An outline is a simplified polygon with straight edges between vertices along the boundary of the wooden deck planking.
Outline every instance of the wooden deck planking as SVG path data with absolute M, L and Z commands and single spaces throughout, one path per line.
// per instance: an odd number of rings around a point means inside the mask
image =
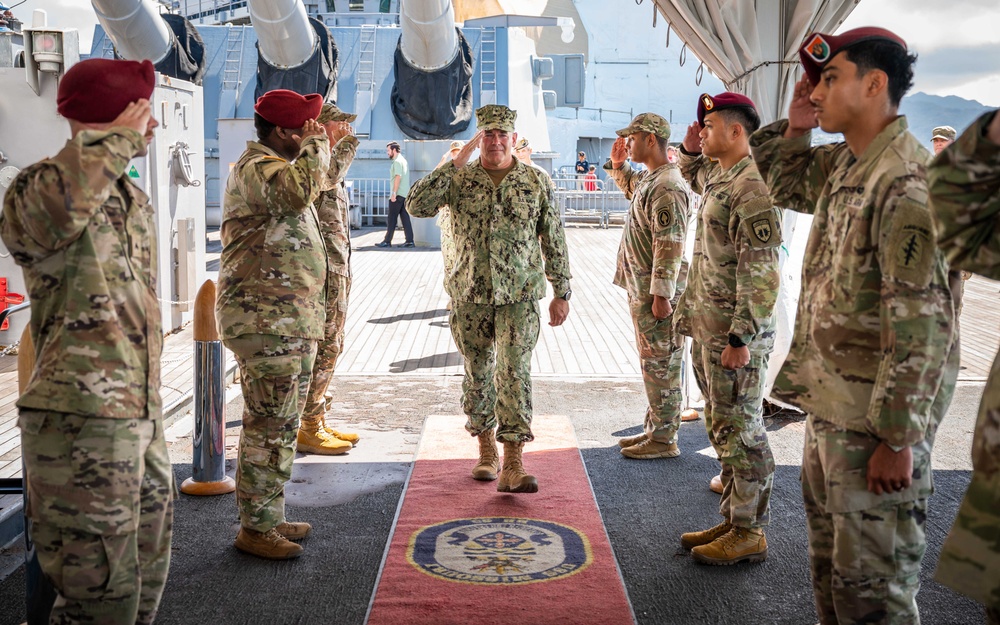
M 430 315 L 431 311 L 446 309 L 448 299 L 442 285 L 443 269 L 439 250 L 374 248 L 384 231 L 380 228 L 367 228 L 354 234 L 353 277 L 344 348 L 336 373 L 352 375 L 382 375 L 397 371 L 408 374 L 461 375 L 463 368 L 448 327 L 446 314 Z M 541 332 L 532 360 L 533 375 L 600 377 L 605 376 L 640 376 L 638 358 L 625 292 L 612 284 L 621 227 L 604 229 L 583 225 L 566 228 L 574 290 L 569 320 L 559 329 L 548 326 L 549 294 L 541 303 Z M 962 330 L 963 338 L 962 379 L 982 379 L 988 375 L 1000 341 L 1000 283 L 976 276 L 966 283 Z M 0 477 L 12 477 L 21 474 L 15 404 L 17 395 L 16 356 L 0 357 Z M 193 386 L 193 340 L 190 326 L 165 338 L 162 366 L 162 396 L 167 407 Z

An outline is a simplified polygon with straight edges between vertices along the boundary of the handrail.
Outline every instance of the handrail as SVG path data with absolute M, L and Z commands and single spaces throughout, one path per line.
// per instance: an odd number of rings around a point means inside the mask
M 22 310 L 30 307 L 30 301 L 25 301 L 25 302 L 10 307 L 0 312 L 0 324 L 10 316 Z

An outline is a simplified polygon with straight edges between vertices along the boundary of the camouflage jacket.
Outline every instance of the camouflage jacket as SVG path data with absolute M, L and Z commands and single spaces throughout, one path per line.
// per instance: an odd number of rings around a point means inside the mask
M 680 290 L 677 284 L 682 265 L 690 211 L 688 191 L 676 165 L 666 164 L 653 171 L 638 172 L 626 165 L 614 170 L 609 160 L 603 167 L 630 201 L 617 258 L 617 267 L 613 282 L 635 298 L 650 299 L 653 294 L 673 301 Z
M 326 135 L 306 137 L 298 156 L 291 164 L 265 146 L 251 141 L 232 170 L 226 184 L 221 235 L 223 246 L 220 265 L 217 310 L 220 336 L 225 339 L 247 334 L 267 334 L 321 340 L 324 335 L 327 253 L 313 201 L 318 198 L 329 168 L 330 150 Z
M 415 217 L 432 217 L 444 206 L 449 206 L 455 253 L 454 266 L 448 278 L 452 297 L 459 301 L 482 304 L 503 305 L 540 299 L 545 296 L 545 277 L 550 282 L 556 295 L 561 295 L 571 288 L 567 248 L 559 213 L 554 201 L 554 186 L 535 168 L 515 160 L 515 165 L 497 188 L 477 158 L 459 170 L 450 160 L 414 184 L 407 199 L 407 211 Z
M 130 160 L 146 145 L 142 134 L 132 129 L 116 128 L 106 131 L 87 130 L 77 134 L 57 155 L 23 169 L 7 190 L 0 222 L 0 236 L 23 271 L 31 303 L 30 330 L 37 358 L 32 377 L 17 407 L 106 418 L 159 418 L 162 408 L 159 390 L 162 341 L 161 314 L 156 294 L 157 258 L 155 224 L 149 198 L 131 183 L 126 173 Z
M 929 169 L 928 178 L 931 206 L 937 229 L 938 243 L 954 267 L 969 270 L 993 279 L 1000 279 L 1000 147 L 984 137 L 984 131 L 996 112 L 979 117 L 956 141 L 937 156 Z M 995 609 L 1000 609 L 1000 575 L 996 529 L 1000 522 L 1000 379 L 1000 354 L 998 354 L 981 401 L 972 448 L 973 477 L 952 531 L 942 549 L 936 576 L 938 580 Z
M 332 149 L 329 168 L 317 209 L 321 232 L 324 238 L 328 255 L 328 271 L 332 274 L 350 277 L 350 256 L 351 252 L 350 233 L 349 202 L 344 183 L 349 168 L 354 159 L 359 141 L 355 136 L 347 136 L 340 140 Z
M 780 283 L 778 252 L 782 239 L 780 210 L 774 207 L 760 174 L 749 155 L 725 171 L 717 162 L 700 155 L 691 155 L 681 152 L 681 173 L 695 192 L 703 196 L 697 218 L 694 253 L 687 287 L 678 304 L 674 316 L 676 330 L 720 352 L 727 346 L 729 333 L 739 337 L 753 354 L 767 354 L 773 349 L 775 321 L 774 312 Z
M 810 148 L 810 134 L 790 140 L 782 138 L 788 122 L 783 120 L 762 128 L 751 137 L 752 153 L 777 205 L 815 216 L 803 260 L 802 285 L 793 341 L 772 393 L 814 415 L 850 430 L 870 433 L 893 447 L 922 442 L 929 422 L 930 408 L 942 382 L 946 358 L 955 339 L 954 308 L 945 259 L 934 244 L 934 228 L 927 205 L 926 168 L 930 155 L 908 131 L 905 117 L 900 117 L 884 129 L 857 159 L 845 143 Z

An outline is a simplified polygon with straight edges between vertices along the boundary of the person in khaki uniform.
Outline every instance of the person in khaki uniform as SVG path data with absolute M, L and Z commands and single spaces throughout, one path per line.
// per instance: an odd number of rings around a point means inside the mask
M 689 127 L 681 148 L 680 170 L 694 192 L 703 196 L 697 220 L 694 254 L 688 284 L 674 312 L 675 331 L 692 338 L 692 365 L 705 402 L 705 423 L 709 438 L 720 460 L 723 491 L 719 509 L 723 522 L 707 530 L 684 533 L 680 540 L 698 562 L 714 565 L 761 561 L 768 555 L 764 527 L 769 524 L 774 462 L 763 421 L 763 389 L 769 356 L 774 344 L 774 312 L 779 288 L 778 251 L 782 240 L 780 211 L 776 209 L 750 156 L 749 136 L 760 125 L 754 103 L 744 95 L 727 92 L 713 96 L 704 93 L 699 99 L 696 122 Z
M 566 245 L 552 183 L 535 168 L 521 162 L 512 156 L 516 112 L 503 105 L 487 105 L 476 111 L 479 132 L 451 159 L 413 185 L 408 204 L 414 217 L 434 217 L 443 206 L 449 206 L 456 251 L 455 265 L 448 277 L 452 304 L 449 321 L 456 344 L 465 361 L 462 406 L 468 418 L 466 430 L 479 439 L 480 457 L 472 473 L 476 480 L 496 480 L 500 462 L 495 440 L 503 441 L 504 455 L 497 488 L 499 492 L 537 493 L 538 481 L 523 469 L 522 445 L 533 440 L 530 424 L 532 416 L 530 362 L 540 328 L 539 299 L 545 296 L 545 278 L 552 284 L 554 295 L 549 307 L 550 326 L 560 326 L 569 314 L 570 277 Z M 469 158 L 478 147 L 481 157 L 470 163 Z
M 323 127 L 316 120 L 323 102 L 319 94 L 303 96 L 288 90 L 271 90 L 260 97 L 255 106 L 255 121 L 259 142 L 250 142 L 230 173 L 225 189 L 221 239 L 223 244 L 216 309 L 220 334 L 225 345 L 232 351 L 239 366 L 245 407 L 237 461 L 236 490 L 241 528 L 234 545 L 243 552 L 269 559 L 290 559 L 302 554 L 302 546 L 289 541 L 306 537 L 310 524 L 287 522 L 284 513 L 284 484 L 290 478 L 300 420 L 307 398 L 318 342 L 324 338 L 328 255 L 314 204 L 327 181 L 330 155 L 329 139 Z
M 666 153 L 671 128 L 664 118 L 653 113 L 642 113 L 634 118 L 628 127 L 617 131 L 619 137 L 613 145 L 610 160 L 603 167 L 630 201 L 618 254 L 614 284 L 626 290 L 633 323 L 648 403 L 642 434 L 619 440 L 622 456 L 637 459 L 671 458 L 680 455 L 677 440 L 682 400 L 681 385 L 683 347 L 674 337 L 671 314 L 684 287 L 686 268 L 683 256 L 690 210 L 688 193 L 677 166 L 669 162 Z M 648 171 L 637 172 L 623 164 L 630 158 L 632 162 L 644 164 Z
M 921 561 L 926 549 L 924 526 L 932 487 L 931 457 L 934 435 L 953 393 L 958 367 L 955 309 L 947 263 L 935 244 L 934 224 L 927 203 L 926 167 L 931 155 L 907 129 L 906 119 L 898 114 L 899 102 L 912 84 L 914 58 L 901 38 L 882 28 L 859 28 L 837 35 L 811 33 L 799 51 L 806 75 L 796 84 L 788 118 L 761 129 L 750 138 L 754 157 L 777 205 L 814 215 L 803 264 L 802 288 L 791 350 L 775 384 L 773 394 L 807 412 L 802 478 L 816 609 L 822 624 L 920 622 L 916 602 Z M 817 126 L 830 133 L 843 132 L 843 142 L 811 148 L 811 130 Z
M 946 255 L 953 269 L 975 272 L 992 279 L 1000 279 L 1000 113 L 993 111 L 983 115 L 960 136 L 955 144 L 945 148 L 931 164 L 928 174 L 928 186 L 939 246 Z M 972 479 L 952 528 L 942 548 L 935 576 L 938 581 L 985 605 L 988 625 L 1000 625 L 1000 545 L 995 538 L 1000 523 L 1000 354 L 997 355 L 981 400 L 972 449 L 973 472 Z
M 350 125 L 357 116 L 341 111 L 335 104 L 325 103 L 317 120 L 324 127 L 332 147 L 329 169 L 316 210 L 321 232 L 325 241 L 328 257 L 326 284 L 326 313 L 324 335 L 318 346 L 305 408 L 300 421 L 297 442 L 297 451 L 325 455 L 338 455 L 348 452 L 361 438 L 355 433 L 341 432 L 328 426 L 325 421 L 326 412 L 332 399 L 328 389 L 338 359 L 343 350 L 343 342 L 351 281 L 350 256 L 349 204 L 344 181 L 359 144 Z
M 0 216 L 0 236 L 23 273 L 32 304 L 30 330 L 37 360 L 18 405 L 30 532 L 42 570 L 57 592 L 49 623 L 148 624 L 154 621 L 169 569 L 172 526 L 172 470 L 163 433 L 160 370 L 163 332 L 156 290 L 157 238 L 150 200 L 127 176 L 130 160 L 145 155 L 157 124 L 148 102 L 156 82 L 152 63 L 96 59 L 77 63 L 60 78 L 57 95 L 58 112 L 68 120 L 72 137 L 56 155 L 24 168 L 9 185 Z

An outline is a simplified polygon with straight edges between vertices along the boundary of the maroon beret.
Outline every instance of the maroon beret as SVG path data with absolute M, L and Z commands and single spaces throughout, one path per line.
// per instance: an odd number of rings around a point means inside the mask
M 697 118 L 700 126 L 704 127 L 704 119 L 705 115 L 724 109 L 735 108 L 746 108 L 752 111 L 756 114 L 756 109 L 752 100 L 748 97 L 744 95 L 732 92 L 724 92 L 714 96 L 707 94 L 702 94 L 699 99 L 697 114 Z
M 826 63 L 840 52 L 854 45 L 868 41 L 880 40 L 896 44 L 906 50 L 907 46 L 904 40 L 890 31 L 882 28 L 874 27 L 864 27 L 847 31 L 839 35 L 832 35 L 815 32 L 807 36 L 804 43 L 799 50 L 799 56 L 809 79 L 814 85 L 818 84 L 821 72 Z
M 282 89 L 275 89 L 267 92 L 257 99 L 254 109 L 256 113 L 275 126 L 288 129 L 297 129 L 302 128 L 306 120 L 315 119 L 319 116 L 323 105 L 323 97 L 319 94 L 315 93 L 304 96 L 290 90 Z
M 66 118 L 84 123 L 108 123 L 114 121 L 130 103 L 143 99 L 149 99 L 155 86 L 155 72 L 153 64 L 147 60 L 140 62 L 128 60 L 98 59 L 89 59 L 73 65 L 59 80 L 57 96 L 57 112 Z

